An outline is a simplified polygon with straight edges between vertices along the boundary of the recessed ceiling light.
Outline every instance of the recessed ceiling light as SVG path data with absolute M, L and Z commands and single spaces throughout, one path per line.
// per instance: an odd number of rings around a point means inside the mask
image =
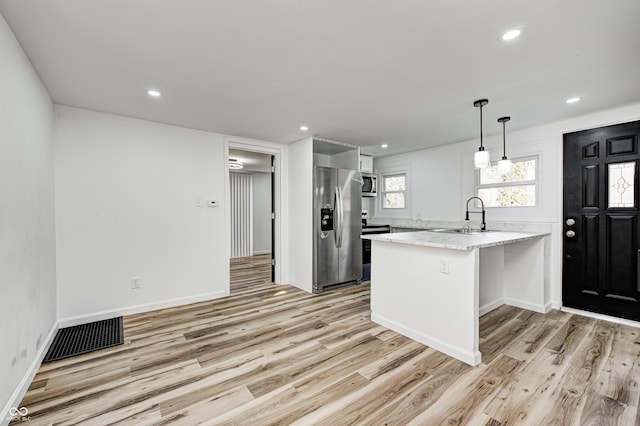
M 388 144 L 384 143 L 379 146 L 382 146 L 380 147 L 384 149 L 388 148 Z
M 309 127 L 305 125 L 301 125 L 299 129 L 302 131 L 306 131 L 305 132 L 309 130 Z
M 511 29 L 513 30 L 509 30 L 502 34 L 501 39 L 501 40 L 505 41 L 509 41 L 514 39 L 520 36 L 523 30 L 519 29 Z
M 152 89 L 151 89 L 147 91 L 148 95 L 152 97 L 160 97 L 161 95 L 161 94 L 158 90 Z
M 582 99 L 579 97 L 573 97 L 566 100 L 567 105 L 568 104 L 576 103 L 580 101 Z

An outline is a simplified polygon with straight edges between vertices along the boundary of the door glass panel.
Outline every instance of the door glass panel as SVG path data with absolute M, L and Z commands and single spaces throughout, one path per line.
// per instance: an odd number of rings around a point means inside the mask
M 621 163 L 609 164 L 609 189 L 609 199 L 608 208 L 633 208 L 635 205 L 635 190 L 634 186 L 635 178 L 635 162 L 628 162 L 626 163 Z

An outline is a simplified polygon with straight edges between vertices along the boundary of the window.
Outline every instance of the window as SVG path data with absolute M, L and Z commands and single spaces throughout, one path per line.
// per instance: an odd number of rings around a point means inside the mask
M 406 173 L 399 173 L 397 174 L 390 174 L 382 175 L 382 207 L 385 209 L 405 209 L 406 189 Z
M 537 205 L 538 167 L 538 156 L 524 158 L 512 159 L 512 168 L 509 173 L 502 175 L 498 172 L 497 162 L 491 163 L 491 165 L 476 172 L 476 194 L 484 201 L 485 207 L 533 207 Z
M 378 169 L 378 194 L 376 198 L 376 215 L 381 217 L 398 218 L 408 218 L 411 214 L 411 201 L 410 199 L 411 189 L 410 166 L 406 165 L 386 168 Z

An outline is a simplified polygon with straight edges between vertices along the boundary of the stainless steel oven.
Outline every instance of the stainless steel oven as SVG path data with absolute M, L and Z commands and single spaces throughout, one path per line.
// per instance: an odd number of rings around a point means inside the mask
M 363 275 L 362 280 L 370 280 L 371 254 L 371 240 L 363 239 L 362 244 Z M 390 233 L 390 225 L 364 225 L 362 228 L 362 234 L 364 235 Z

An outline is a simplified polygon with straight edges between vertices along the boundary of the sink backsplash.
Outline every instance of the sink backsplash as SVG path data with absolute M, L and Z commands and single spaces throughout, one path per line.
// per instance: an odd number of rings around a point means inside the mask
M 368 222 L 373 225 L 380 224 L 389 225 L 396 228 L 421 229 L 440 228 L 460 228 L 466 225 L 467 221 L 462 220 L 458 221 L 425 220 L 415 219 L 388 219 L 374 218 Z M 500 222 L 486 222 L 486 230 L 503 231 L 526 232 L 552 232 L 552 225 L 547 223 Z M 473 229 L 480 229 L 480 221 L 476 220 L 470 220 L 469 223 Z

